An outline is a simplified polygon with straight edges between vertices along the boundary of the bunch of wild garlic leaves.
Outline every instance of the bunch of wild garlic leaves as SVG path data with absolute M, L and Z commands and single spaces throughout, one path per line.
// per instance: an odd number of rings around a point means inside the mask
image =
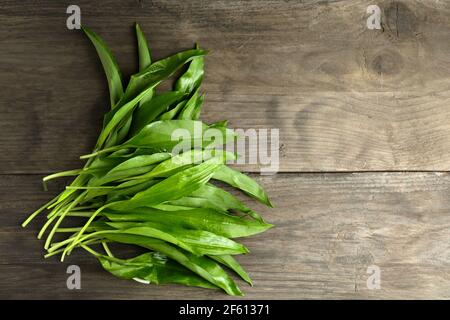
M 217 147 L 235 139 L 234 131 L 227 129 L 225 121 L 208 125 L 198 120 L 204 97 L 198 93 L 203 77 L 205 51 L 198 48 L 181 52 L 161 60 L 152 62 L 148 45 L 140 26 L 136 24 L 139 60 L 139 72 L 132 75 L 125 90 L 119 68 L 110 50 L 98 35 L 87 28 L 82 29 L 94 45 L 104 68 L 109 86 L 111 109 L 104 117 L 103 127 L 93 152 L 80 158 L 88 160 L 82 169 L 59 172 L 44 178 L 44 182 L 58 177 L 75 176 L 73 182 L 61 193 L 32 214 L 22 225 L 26 225 L 41 212 L 47 212 L 47 219 L 38 235 L 39 240 L 46 235 L 45 248 L 47 257 L 60 254 L 62 260 L 76 248 L 82 248 L 97 258 L 105 270 L 120 278 L 158 284 L 174 283 L 207 288 L 219 288 L 231 295 L 242 295 L 241 291 L 223 267 L 230 269 L 251 285 L 250 277 L 232 256 L 248 253 L 248 249 L 233 239 L 261 233 L 271 227 L 255 212 L 228 192 L 212 184 L 211 180 L 221 181 L 238 189 L 271 207 L 269 199 L 263 189 L 249 177 L 227 166 L 225 161 L 235 159 L 235 154 Z M 147 252 L 130 259 L 117 258 L 110 250 L 109 243 L 119 243 L 143 247 Z M 156 92 L 155 87 L 186 65 L 186 71 L 176 80 L 172 91 Z M 78 227 L 61 227 L 65 217 L 77 217 L 81 223 Z M 196 136 L 194 131 L 199 128 L 203 131 L 214 129 L 215 137 L 210 139 Z M 185 133 L 181 152 L 173 153 L 175 147 L 180 147 L 180 139 L 174 139 L 173 134 L 177 129 Z M 56 233 L 69 236 L 58 242 L 53 241 Z

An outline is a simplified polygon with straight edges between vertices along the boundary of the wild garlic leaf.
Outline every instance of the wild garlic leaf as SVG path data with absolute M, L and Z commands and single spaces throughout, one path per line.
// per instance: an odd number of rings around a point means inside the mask
M 109 88 L 110 96 L 111 109 L 113 109 L 124 93 L 122 82 L 122 77 L 117 63 L 113 55 L 108 47 L 102 39 L 95 33 L 86 27 L 82 27 L 82 29 L 89 38 L 95 47 L 104 69 L 106 75 Z
M 189 252 L 199 255 L 202 253 L 198 250 L 193 246 L 192 246 L 175 235 L 164 231 L 163 230 L 146 225 L 142 225 L 140 226 L 136 225 L 136 226 L 126 228 L 118 230 L 114 230 L 122 234 L 128 234 L 141 236 L 159 239 L 167 242 L 177 246 Z
M 119 187 L 107 193 L 107 198 L 106 203 L 110 203 L 120 201 L 127 200 L 137 193 L 141 192 L 158 183 L 158 180 L 144 180 L 146 181 L 138 180 L 133 180 L 133 181 L 138 181 L 139 183 L 129 186 L 125 186 L 125 183 L 121 184 L 119 189 Z
M 182 100 L 184 101 L 179 102 L 176 106 L 169 110 L 165 112 L 156 118 L 156 120 L 171 120 L 177 118 L 177 116 L 182 109 L 183 109 L 187 102 L 187 100 Z
M 154 168 L 156 164 L 172 156 L 168 153 L 157 153 L 150 155 L 142 155 L 120 162 L 115 166 L 104 167 L 104 170 L 101 166 L 97 169 L 88 169 L 87 172 L 91 173 L 95 176 L 89 181 L 88 186 L 94 187 L 104 185 L 110 182 L 139 175 L 147 172 Z M 107 162 L 111 163 L 118 162 L 114 158 Z
M 182 206 L 196 208 L 204 208 L 211 209 L 225 213 L 228 212 L 219 204 L 217 204 L 212 201 L 208 199 L 187 196 L 176 200 L 174 200 L 167 202 L 167 204 L 179 206 Z
M 202 106 L 204 102 L 205 95 L 201 95 L 196 101 L 196 103 L 191 113 L 191 117 L 194 121 L 195 120 L 199 119 L 201 111 Z
M 177 117 L 179 119 L 188 119 L 195 120 L 198 118 L 199 110 L 196 109 L 200 109 L 202 104 L 203 104 L 204 98 L 203 96 L 198 97 L 198 91 L 196 91 L 188 101 Z
M 103 213 L 106 217 L 112 221 L 124 221 L 147 222 L 152 222 L 192 229 L 203 230 L 208 231 L 226 237 L 232 238 L 245 237 L 263 232 L 272 227 L 272 225 L 254 220 L 246 219 L 221 212 L 211 209 L 199 208 L 184 210 L 174 210 L 172 211 L 146 207 L 139 207 L 141 208 L 117 210 L 106 209 Z
M 152 186 L 146 190 L 136 193 L 130 200 L 118 202 L 117 204 L 111 204 L 109 207 L 113 209 L 121 209 L 125 208 L 130 209 L 142 206 L 150 206 L 159 204 L 166 201 L 178 199 L 192 192 L 207 183 L 214 173 L 220 166 L 220 159 L 213 158 L 197 166 L 186 169 L 171 176 Z
M 105 115 L 105 124 L 97 143 L 96 149 L 101 148 L 108 137 L 123 119 L 129 115 L 140 101 L 148 96 L 159 83 L 166 79 L 183 65 L 195 57 L 203 55 L 207 52 L 200 50 L 189 50 L 174 55 L 168 58 L 155 62 L 142 71 L 132 76 L 123 96 L 117 104 L 117 107 Z
M 138 48 L 139 66 L 139 70 L 141 71 L 147 68 L 151 63 L 151 53 L 148 44 L 147 40 L 143 32 L 138 23 L 135 24 L 135 29 L 137 38 Z
M 88 173 L 93 170 L 99 169 L 104 170 L 110 170 L 114 167 L 118 165 L 122 162 L 124 161 L 124 159 L 108 157 L 96 157 L 91 163 L 88 168 L 84 168 L 82 172 Z
M 154 284 L 180 284 L 189 286 L 193 286 L 211 289 L 217 289 L 218 287 L 207 281 L 178 263 L 169 259 L 164 255 L 154 252 L 149 252 L 130 259 L 119 259 L 103 255 L 97 256 L 103 268 L 115 276 L 124 279 L 137 279 L 147 281 Z
M 211 139 L 204 139 L 203 134 L 209 127 L 200 121 L 186 120 L 160 120 L 145 126 L 140 132 L 122 145 L 121 148 L 128 148 L 132 147 L 137 148 L 143 147 L 152 148 L 156 151 L 165 152 L 171 151 L 176 146 L 181 150 L 191 149 L 193 147 L 199 147 L 211 145 Z
M 221 150 L 207 150 L 193 149 L 174 156 L 160 163 L 152 170 L 146 174 L 131 178 L 129 179 L 139 179 L 159 177 L 167 177 L 175 173 L 202 162 L 210 159 L 214 157 L 222 159 L 223 164 L 224 162 L 236 159 L 235 154 Z
M 129 83 L 125 91 L 123 99 L 124 102 L 128 101 L 134 98 L 137 94 L 150 86 L 154 83 L 158 83 L 166 79 L 185 64 L 193 59 L 193 58 L 205 55 L 207 51 L 194 49 L 181 52 L 164 59 L 155 62 L 137 74 L 132 75 Z
M 121 161 L 128 159 L 126 158 L 130 158 L 141 155 L 147 155 L 155 153 L 153 149 L 149 148 L 135 148 L 129 147 L 131 148 L 122 148 L 115 151 L 108 155 L 107 158 L 111 158 L 113 159 L 117 158 L 122 159 Z
M 226 266 L 232 270 L 237 274 L 245 281 L 252 286 L 254 286 L 250 277 L 247 273 L 234 258 L 230 255 L 212 255 L 214 256 L 210 256 L 210 258 Z
M 144 127 L 149 124 L 156 119 L 159 115 L 167 110 L 169 106 L 181 99 L 184 95 L 183 93 L 175 91 L 171 91 L 160 94 L 155 95 L 153 98 L 145 103 L 141 103 L 141 105 L 135 111 L 133 125 L 131 130 L 131 134 L 134 135 L 140 131 Z
M 204 71 L 204 56 L 194 57 L 190 63 L 188 68 L 184 74 L 176 81 L 175 86 L 175 90 L 181 92 L 190 93 L 195 91 L 199 88 L 201 83 L 203 79 Z M 197 45 L 195 49 L 200 49 Z
M 151 235 L 153 233 L 147 233 L 147 228 L 152 232 L 156 229 L 167 235 L 171 235 L 175 239 L 179 240 L 183 244 L 189 245 L 188 249 L 180 247 L 192 253 L 200 255 L 237 254 L 248 253 L 248 250 L 245 246 L 227 238 L 207 231 L 202 230 L 190 229 L 158 222 L 106 222 L 108 225 L 117 229 L 122 233 L 126 233 L 154 237 L 171 243 L 179 246 L 177 243 Z
M 200 198 L 205 199 L 213 203 L 217 206 L 224 211 L 234 210 L 239 211 L 248 215 L 261 222 L 264 222 L 262 218 L 259 214 L 252 210 L 234 196 L 228 192 L 211 184 L 207 184 L 192 193 L 191 196 Z
M 192 118 L 188 115 L 189 111 L 185 111 L 187 110 L 185 109 L 192 110 L 196 103 L 198 96 L 198 90 L 197 90 L 193 92 L 189 99 L 187 99 L 186 103 L 182 110 L 180 112 L 177 117 L 177 119 L 183 119 L 192 120 Z
M 128 136 L 131 126 L 133 118 L 133 114 L 131 113 L 123 119 L 116 129 L 117 134 L 114 139 L 111 140 L 110 146 L 113 146 L 118 144 L 123 143 L 124 139 Z M 142 99 L 139 103 L 140 104 L 147 98 L 148 98 L 150 93 Z M 105 146 L 106 147 L 108 146 L 108 142 Z
M 122 106 L 116 108 L 110 111 L 111 115 L 110 119 L 106 123 L 104 128 L 100 134 L 96 145 L 96 149 L 101 148 L 104 144 L 106 140 L 113 131 L 116 130 L 121 121 L 131 114 L 131 113 L 137 105 L 148 93 L 152 91 L 154 87 L 159 83 L 155 82 L 148 87 L 134 98 Z
M 167 203 L 163 203 L 161 204 L 152 206 L 148 208 L 156 209 L 164 211 L 172 211 L 187 210 L 196 209 L 194 208 L 186 207 L 182 206 L 168 205 Z
M 187 268 L 213 284 L 219 287 L 231 296 L 242 295 L 242 293 L 234 282 L 225 271 L 221 268 L 219 264 L 207 257 L 203 256 L 196 256 L 185 251 L 174 247 L 160 240 L 141 236 L 127 234 L 113 233 L 105 233 L 102 236 L 110 240 L 122 243 L 133 244 L 159 252 L 176 261 Z
M 122 171 L 149 165 L 156 164 L 160 163 L 172 157 L 171 153 L 153 153 L 155 154 L 143 155 L 139 155 L 125 161 L 116 166 L 109 171 L 108 174 L 113 174 Z
M 273 207 L 267 195 L 261 186 L 252 179 L 246 175 L 240 172 L 230 168 L 224 165 L 222 165 L 216 172 L 213 177 L 214 179 L 222 181 L 230 185 L 243 191 L 249 195 L 270 207 Z
M 92 178 L 89 183 L 88 186 L 92 187 L 96 187 L 108 184 L 108 183 L 121 181 L 123 179 L 132 177 L 144 174 L 152 170 L 156 165 L 142 165 L 142 166 L 131 168 L 116 171 L 110 174 L 107 172 L 101 176 Z
M 151 55 L 147 40 L 145 36 L 138 23 L 136 23 L 135 28 L 138 46 L 139 68 L 140 73 L 142 71 L 151 65 Z M 154 93 L 152 90 L 148 95 L 141 100 L 140 105 L 141 105 L 151 100 L 152 97 Z

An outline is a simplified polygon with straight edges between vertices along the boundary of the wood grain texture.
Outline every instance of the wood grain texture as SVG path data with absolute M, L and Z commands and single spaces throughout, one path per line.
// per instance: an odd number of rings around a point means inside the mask
M 133 21 L 139 21 L 149 38 L 154 57 L 161 58 L 182 49 L 190 48 L 197 42 L 212 51 L 206 60 L 206 76 L 203 89 L 207 94 L 204 117 L 208 121 L 229 119 L 232 126 L 238 128 L 279 128 L 281 136 L 281 171 L 450 170 L 450 75 L 450 3 L 443 1 L 381 1 L 377 3 L 383 11 L 383 30 L 368 30 L 366 26 L 366 7 L 372 1 L 281 1 L 269 0 L 247 1 L 77 1 L 82 11 L 82 23 L 89 26 L 101 35 L 113 49 L 126 76 L 137 70 L 136 46 L 132 28 Z M 67 1 L 20 1 L 0 1 L 2 25 L 0 32 L 0 85 L 5 93 L 1 95 L 0 142 L 4 149 L 0 156 L 0 173 L 39 173 L 80 167 L 78 156 L 91 148 L 100 128 L 102 115 L 107 108 L 107 87 L 95 50 L 80 31 L 68 31 L 65 25 Z
M 138 20 L 149 39 L 154 58 L 159 59 L 197 43 L 211 51 L 206 60 L 206 74 L 203 89 L 207 93 L 203 117 L 206 121 L 228 119 L 234 128 L 280 128 L 281 172 L 291 172 L 259 178 L 277 206 L 272 211 L 254 204 L 264 216 L 278 227 L 244 241 L 252 253 L 238 259 L 253 277 L 255 286 L 251 288 L 239 282 L 248 299 L 341 299 L 450 298 L 450 196 L 450 175 L 442 172 L 416 173 L 350 173 L 357 171 L 450 171 L 450 41 L 450 2 L 429 0 L 377 1 L 382 10 L 383 31 L 368 30 L 366 8 L 372 1 L 310 1 L 244 0 L 223 1 L 181 0 L 97 1 L 77 0 L 82 12 L 82 22 L 100 34 L 112 48 L 126 78 L 137 70 L 137 54 L 132 25 Z M 65 24 L 68 1 L 0 1 L 0 85 L 2 92 L 0 99 L 0 262 L 0 298 L 111 299 L 228 299 L 223 293 L 179 286 L 157 287 L 117 279 L 106 273 L 84 252 L 75 252 L 65 263 L 41 258 L 43 243 L 35 239 L 39 221 L 24 231 L 19 226 L 25 216 L 64 187 L 64 181 L 52 182 L 50 192 L 42 192 L 40 179 L 45 173 L 81 167 L 78 155 L 91 151 L 108 104 L 107 86 L 95 50 L 80 31 L 68 31 Z M 66 269 L 69 264 L 79 264 L 82 270 L 82 290 L 72 292 L 66 288 Z M 381 290 L 369 290 L 366 284 L 370 264 L 381 267 Z M 242 168 L 252 172 L 256 167 L 248 165 Z
M 244 243 L 252 253 L 238 258 L 254 280 L 254 288 L 239 282 L 248 299 L 297 299 L 302 298 L 353 299 L 450 298 L 450 245 L 449 240 L 450 212 L 450 175 L 446 173 L 366 173 L 296 174 L 256 177 L 272 196 L 276 209 L 270 210 L 252 203 L 266 219 L 278 226 L 263 234 L 245 239 Z M 48 199 L 53 190 L 47 193 L 42 191 L 36 175 L 7 175 L 2 178 L 0 185 L 0 298 L 60 298 L 166 299 L 170 298 L 228 299 L 223 293 L 179 286 L 157 287 L 116 279 L 100 268 L 93 259 L 81 252 L 76 252 L 62 264 L 55 259 L 42 260 L 42 242 L 34 238 L 39 223 L 32 223 L 30 230 L 17 227 L 29 212 Z M 82 289 L 77 291 L 66 290 L 66 267 L 71 264 L 79 264 L 82 271 Z M 378 265 L 381 270 L 381 290 L 369 290 L 366 285 L 369 265 Z

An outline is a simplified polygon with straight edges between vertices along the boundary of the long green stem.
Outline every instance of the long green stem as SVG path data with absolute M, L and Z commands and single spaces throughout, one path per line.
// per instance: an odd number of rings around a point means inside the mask
M 40 239 L 41 239 L 46 230 L 57 217 L 60 209 L 64 208 L 65 203 L 61 203 L 61 204 L 54 208 L 47 216 L 48 219 L 38 234 L 37 238 Z
M 102 245 L 105 251 L 109 257 L 114 257 L 114 256 L 109 248 L 109 247 L 106 242 L 102 242 Z
M 96 209 L 100 206 L 96 205 L 92 205 L 88 206 L 80 206 L 76 208 L 72 209 L 72 211 L 82 211 L 88 209 Z
M 56 197 L 54 198 L 45 204 L 37 210 L 30 215 L 22 224 L 22 227 L 24 227 L 28 225 L 35 217 L 43 211 L 50 205 L 58 199 L 58 197 Z
M 48 249 L 48 248 L 55 233 L 57 229 L 64 219 L 67 213 L 82 200 L 82 198 L 86 195 L 87 191 L 85 191 L 78 196 L 67 208 L 64 212 L 62 212 L 47 238 L 45 243 L 44 245 L 44 249 Z
M 110 147 L 100 150 L 94 152 L 90 154 L 80 156 L 80 159 L 88 159 L 102 154 L 119 150 L 122 146 L 120 145 L 118 146 L 114 146 Z
M 70 201 L 70 199 L 65 199 L 65 200 L 61 202 L 50 211 L 47 215 L 47 219 L 49 219 L 55 216 L 56 215 L 58 215 L 59 211 L 67 205 Z
M 114 186 L 100 186 L 96 187 L 92 186 L 88 187 L 90 186 L 81 187 L 67 186 L 66 189 L 71 190 L 82 190 L 99 189 L 112 189 L 117 188 Z
M 81 227 L 75 227 L 71 228 L 60 228 L 56 229 L 55 233 L 70 233 L 79 232 L 81 229 Z M 89 231 L 89 228 L 88 229 Z
M 106 242 L 103 240 L 95 239 L 91 239 L 87 241 L 82 245 L 93 244 L 102 243 Z M 44 258 L 48 258 L 52 256 L 56 255 L 63 252 L 64 250 L 65 249 L 60 249 L 49 253 L 45 255 L 44 254 Z
M 87 244 L 82 244 L 81 247 L 93 255 L 97 257 L 101 255 L 100 254 L 86 245 Z
M 61 258 L 61 262 L 64 261 L 64 258 L 66 254 L 70 254 L 71 250 L 75 247 L 80 244 L 84 241 L 94 236 L 97 236 L 106 233 L 116 233 L 121 231 L 119 230 L 103 230 L 94 232 L 84 236 L 84 237 L 79 238 L 86 229 L 86 224 L 83 228 L 77 235 L 70 245 L 67 246 L 64 250 Z
M 60 248 L 69 243 L 73 240 L 77 233 L 74 233 L 73 235 L 66 239 L 57 243 L 53 243 L 50 248 L 47 249 L 48 252 L 52 252 Z
M 68 176 L 73 176 L 78 175 L 81 171 L 82 173 L 82 169 L 74 169 L 76 170 L 72 170 L 64 171 L 52 174 L 44 177 L 43 180 L 45 182 L 56 178 Z
M 95 212 L 93 211 L 80 211 L 72 210 L 66 214 L 66 216 L 79 217 L 89 217 Z
M 62 192 L 61 192 L 58 197 L 58 200 L 46 209 L 50 209 L 57 205 L 61 202 L 65 200 L 67 198 L 73 195 L 76 191 L 77 190 L 66 190 Z M 79 183 L 80 184 L 84 184 L 89 176 L 86 174 L 80 174 L 78 177 L 71 182 L 70 186 L 73 186 L 75 182 Z M 76 180 L 80 178 L 80 179 L 82 181 Z M 82 169 L 86 168 L 86 164 L 85 167 Z
M 52 209 L 52 210 L 47 216 L 47 218 L 49 218 L 53 215 L 54 211 L 55 208 L 60 207 L 64 204 L 68 202 L 71 198 L 75 190 L 73 192 L 66 197 L 65 197 L 61 199 L 63 192 L 58 196 L 58 200 L 54 203 L 46 208 L 49 210 Z

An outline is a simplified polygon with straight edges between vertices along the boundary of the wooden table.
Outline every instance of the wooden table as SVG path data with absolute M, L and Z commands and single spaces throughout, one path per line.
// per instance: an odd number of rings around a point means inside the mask
M 254 288 L 239 282 L 248 299 L 318 299 L 450 298 L 450 151 L 450 4 L 444 1 L 378 1 L 382 14 L 382 30 L 368 30 L 366 7 L 374 1 L 285 1 L 265 0 L 243 1 L 78 1 L 82 15 L 82 24 L 90 27 L 103 37 L 112 48 L 125 75 L 129 76 L 137 70 L 136 48 L 132 25 L 138 20 L 149 39 L 154 58 L 161 58 L 180 50 L 190 48 L 197 42 L 211 51 L 206 60 L 206 74 L 203 89 L 207 94 L 203 117 L 207 121 L 227 119 L 234 128 L 280 128 L 281 172 L 271 176 L 254 175 L 267 190 L 276 206 L 272 210 L 253 204 L 276 228 L 244 241 L 252 253 L 238 259 L 254 278 Z M 220 292 L 177 286 L 150 286 L 114 278 L 103 270 L 91 257 L 81 252 L 72 254 L 63 264 L 56 259 L 43 260 L 43 243 L 35 238 L 39 220 L 24 230 L 18 226 L 27 215 L 64 186 L 64 181 L 51 183 L 49 192 L 43 192 L 40 180 L 47 173 L 80 167 L 78 156 L 91 150 L 108 106 L 108 95 L 103 73 L 94 49 L 81 31 L 66 29 L 68 1 L 0 1 L 0 91 L 0 146 L 0 298 L 65 298 L 164 299 L 169 298 L 224 299 L 229 298 Z M 66 289 L 67 267 L 70 263 L 79 265 L 82 272 L 82 290 Z M 369 266 L 379 266 L 381 273 L 381 289 L 368 289 Z M 247 166 L 243 170 L 255 172 L 255 167 Z

